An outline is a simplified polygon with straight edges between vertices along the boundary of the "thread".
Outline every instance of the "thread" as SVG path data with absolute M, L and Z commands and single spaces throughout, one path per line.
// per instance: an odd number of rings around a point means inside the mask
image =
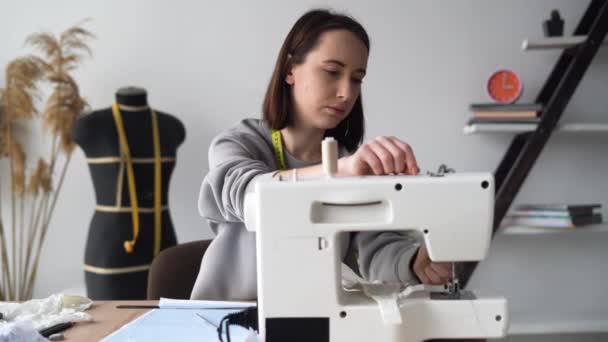
M 322 142 L 322 158 L 323 170 L 326 176 L 330 177 L 335 175 L 337 172 L 338 150 L 338 145 L 336 140 L 332 137 L 326 137 Z

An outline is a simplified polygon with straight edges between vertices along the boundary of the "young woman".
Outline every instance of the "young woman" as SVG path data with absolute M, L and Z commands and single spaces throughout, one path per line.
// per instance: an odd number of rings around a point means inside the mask
M 366 72 L 370 43 L 365 29 L 352 18 L 324 10 L 312 10 L 304 15 L 296 22 L 283 43 L 263 104 L 263 120 L 246 119 L 216 137 L 211 144 L 209 151 L 209 171 L 202 184 L 198 208 L 216 235 L 203 257 L 199 274 L 191 295 L 191 299 L 228 300 L 252 300 L 257 298 L 255 234 L 247 231 L 244 225 L 243 208 L 244 196 L 248 188 L 262 177 L 290 177 L 295 173 L 302 178 L 320 176 L 322 172 L 321 159 L 321 141 L 326 136 L 333 136 L 339 144 L 338 176 L 385 175 L 393 173 L 418 174 L 419 170 L 413 151 L 409 145 L 398 138 L 382 136 L 363 144 L 364 120 L 361 96 L 361 85 Z M 359 272 L 367 279 L 391 282 L 440 284 L 447 281 L 451 273 L 450 264 L 431 262 L 425 247 L 420 245 L 412 234 L 392 232 L 361 232 L 355 235 L 352 241 L 342 241 L 343 257 L 349 249 L 357 251 Z M 273 146 L 273 134 L 276 142 L 280 138 L 283 154 Z

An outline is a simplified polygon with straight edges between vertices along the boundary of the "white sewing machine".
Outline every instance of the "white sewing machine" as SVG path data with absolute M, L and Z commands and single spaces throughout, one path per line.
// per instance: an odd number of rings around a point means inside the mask
M 462 173 L 439 176 L 379 176 L 328 178 L 293 182 L 272 180 L 258 182 L 245 198 L 245 220 L 247 229 L 257 232 L 258 312 L 260 335 L 267 342 L 302 341 L 331 342 L 382 341 L 420 341 L 436 338 L 492 338 L 505 336 L 508 323 L 506 300 L 502 298 L 477 298 L 467 290 L 457 294 L 458 286 L 409 286 L 396 297 L 375 301 L 360 291 L 345 291 L 341 274 L 342 263 L 339 242 L 339 235 L 359 231 L 417 230 L 422 233 L 432 261 L 478 261 L 485 258 L 490 244 L 494 202 L 493 176 L 488 173 Z

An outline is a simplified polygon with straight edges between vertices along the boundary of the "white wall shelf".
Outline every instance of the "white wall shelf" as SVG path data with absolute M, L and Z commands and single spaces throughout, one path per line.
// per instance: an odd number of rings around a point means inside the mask
M 498 296 L 507 298 L 510 321 L 508 335 L 608 333 L 608 297 L 603 286 L 608 269 L 605 250 L 608 243 L 608 224 L 604 224 L 591 227 L 582 227 L 566 232 L 539 234 L 519 234 L 499 233 L 495 235 L 487 258 L 481 262 L 467 286 L 477 295 L 489 297 Z
M 476 123 L 478 124 L 466 125 L 463 130 L 464 134 L 468 135 L 476 133 L 517 133 L 534 131 L 537 127 L 537 123 L 508 124 L 498 123 Z M 608 132 L 608 123 L 565 123 L 556 125 L 555 132 Z
M 509 329 L 509 335 L 527 335 L 546 334 L 549 332 L 555 334 L 595 333 L 603 333 L 607 332 L 608 320 L 606 317 L 608 313 L 604 310 L 598 310 L 597 312 L 578 314 L 574 319 L 571 315 L 563 313 L 554 313 L 548 312 L 543 315 L 538 315 L 530 313 L 526 313 L 519 315 L 516 314 L 512 319 Z
M 568 37 L 554 37 L 550 38 L 530 39 L 525 39 L 522 44 L 522 50 L 530 50 L 553 49 L 560 49 L 572 47 L 584 42 L 587 38 L 587 36 L 572 36 Z M 608 44 L 606 41 L 602 44 Z

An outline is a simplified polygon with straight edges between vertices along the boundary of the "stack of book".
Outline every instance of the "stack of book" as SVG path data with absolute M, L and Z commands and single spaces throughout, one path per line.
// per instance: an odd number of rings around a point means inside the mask
M 580 227 L 592 224 L 598 224 L 602 222 L 602 215 L 599 211 L 601 208 L 601 204 L 527 204 L 516 206 L 514 211 L 505 217 L 504 224 L 508 226 L 521 226 L 543 228 L 573 228 Z
M 473 116 L 468 120 L 468 125 L 483 123 L 500 124 L 513 124 L 524 123 L 522 124 L 538 123 L 540 119 L 539 114 L 543 108 L 542 104 L 527 103 L 517 104 L 480 103 L 478 104 L 471 104 L 469 109 L 473 112 Z

